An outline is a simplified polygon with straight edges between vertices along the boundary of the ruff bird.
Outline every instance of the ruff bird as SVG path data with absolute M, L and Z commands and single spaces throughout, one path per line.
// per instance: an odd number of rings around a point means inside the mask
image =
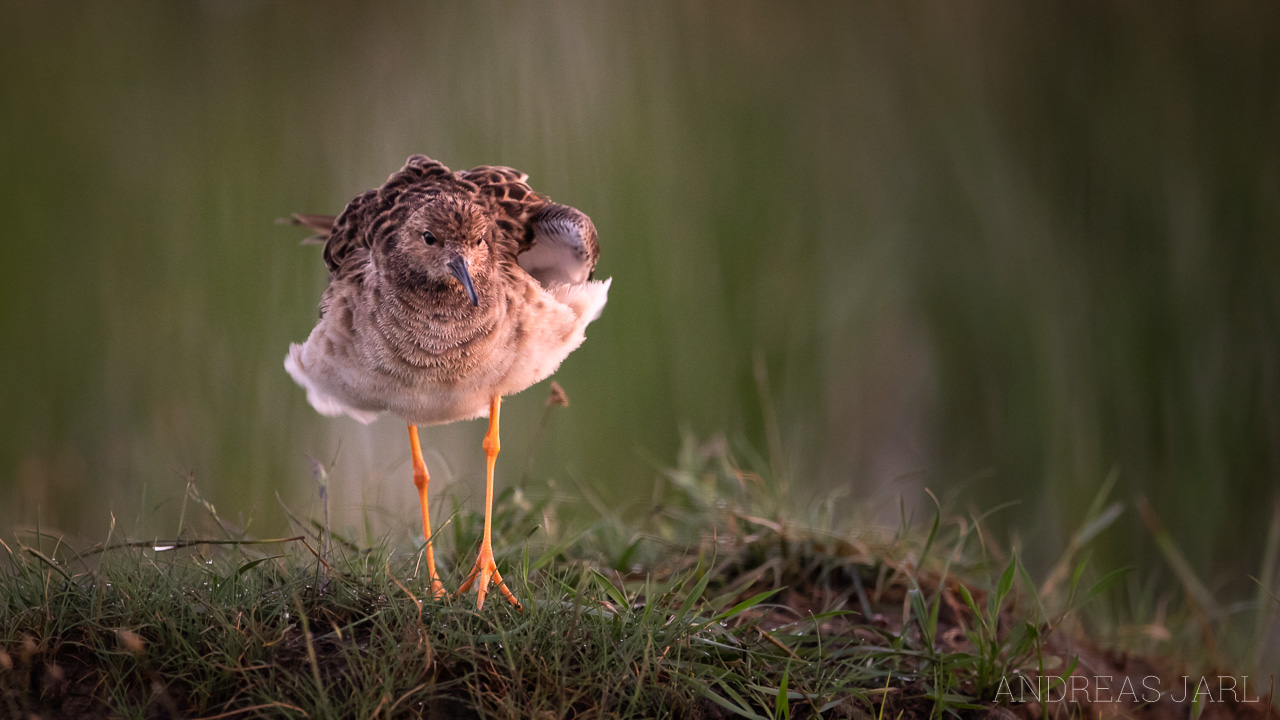
M 510 168 L 487 166 L 456 172 L 425 156 L 415 154 L 381 186 L 353 198 L 340 215 L 294 215 L 293 221 L 318 233 L 309 240 L 322 244 L 330 279 L 320 302 L 320 320 L 304 344 L 291 344 L 284 366 L 317 411 L 326 416 L 346 415 L 366 424 L 387 411 L 407 422 L 432 595 L 443 598 L 445 591 L 436 571 L 428 506 L 428 476 L 417 428 L 488 416 L 488 429 L 482 444 L 486 457 L 485 526 L 477 560 L 458 593 L 477 585 L 477 607 L 482 609 L 491 581 L 517 609 L 520 604 L 503 581 L 493 558 L 491 530 L 495 462 L 499 451 L 499 417 L 502 397 L 521 391 L 551 375 L 583 341 L 586 326 L 601 314 L 611 282 L 591 279 L 599 256 L 596 229 L 587 215 L 532 190 L 524 174 Z

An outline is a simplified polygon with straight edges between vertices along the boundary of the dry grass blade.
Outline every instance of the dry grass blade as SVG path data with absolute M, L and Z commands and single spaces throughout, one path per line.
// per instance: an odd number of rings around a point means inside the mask
M 310 717 L 305 711 L 298 707 L 284 703 L 276 702 L 250 706 L 225 712 L 216 715 L 201 717 L 197 720 L 221 720 L 225 718 L 232 717 L 246 713 L 279 708 L 288 710 L 299 713 L 304 717 Z
M 276 544 L 301 541 L 305 542 L 305 536 L 293 536 L 291 537 L 254 540 L 250 539 L 228 540 L 206 539 L 198 539 L 163 541 L 132 541 L 92 548 L 74 556 L 78 559 L 114 550 L 128 548 L 147 548 L 159 551 L 168 551 L 204 545 L 219 546 L 230 546 Z

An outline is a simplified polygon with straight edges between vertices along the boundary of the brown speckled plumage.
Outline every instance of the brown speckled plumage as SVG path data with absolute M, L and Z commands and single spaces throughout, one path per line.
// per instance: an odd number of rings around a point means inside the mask
M 484 166 L 458 173 L 425 156 L 415 155 L 379 188 L 359 194 L 338 217 L 299 215 L 294 220 L 319 232 L 331 278 L 321 301 L 319 323 L 304 344 L 291 346 L 285 365 L 317 410 L 328 415 L 346 414 L 366 423 L 387 410 L 418 426 L 486 416 L 491 397 L 516 393 L 553 373 L 565 356 L 581 343 L 586 325 L 600 315 L 610 283 L 590 280 L 599 255 L 595 228 L 587 216 L 574 208 L 554 203 L 526 185 L 526 176 L 510 168 Z M 475 302 L 446 260 L 462 258 L 474 286 Z

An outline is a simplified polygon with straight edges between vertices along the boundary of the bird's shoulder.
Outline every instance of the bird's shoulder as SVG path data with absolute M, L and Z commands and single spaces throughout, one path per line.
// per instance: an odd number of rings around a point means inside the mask
M 554 202 L 547 196 L 534 190 L 528 183 L 529 175 L 513 168 L 498 166 L 481 166 L 457 174 L 476 186 L 477 201 L 486 207 L 505 236 L 510 257 L 529 273 L 545 285 L 554 282 L 580 282 L 590 277 L 600 256 L 596 230 L 590 218 L 579 209 Z
M 485 165 L 457 173 L 458 178 L 473 186 L 472 201 L 484 208 L 500 231 L 503 248 L 511 258 L 528 249 L 532 242 L 532 231 L 529 223 L 537 213 L 550 202 L 549 198 L 535 191 L 529 186 L 527 174 L 510 167 Z

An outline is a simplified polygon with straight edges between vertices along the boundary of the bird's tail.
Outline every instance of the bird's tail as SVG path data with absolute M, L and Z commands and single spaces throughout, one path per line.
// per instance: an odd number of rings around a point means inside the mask
M 313 230 L 315 234 L 304 239 L 300 244 L 309 245 L 318 245 L 323 244 L 327 241 L 331 234 L 335 216 L 329 215 L 296 213 L 287 218 L 280 218 L 276 223 L 303 227 Z

